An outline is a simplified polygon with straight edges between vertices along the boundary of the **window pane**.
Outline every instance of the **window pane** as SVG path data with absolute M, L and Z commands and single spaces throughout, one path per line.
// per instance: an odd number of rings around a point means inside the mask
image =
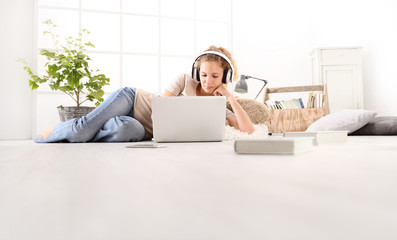
M 123 58 L 123 87 L 134 87 L 143 89 L 150 92 L 157 93 L 159 92 L 158 85 L 158 56 L 144 56 L 124 55 Z
M 199 51 L 201 51 L 207 48 L 211 45 L 220 46 L 230 49 L 230 36 L 229 25 L 227 24 L 220 23 L 198 22 L 197 25 L 197 46 Z
M 122 0 L 123 13 L 124 12 L 129 13 L 146 14 L 157 15 L 158 13 L 158 0 L 144 0 L 146 1 L 138 0 Z
M 96 74 L 105 74 L 106 78 L 110 78 L 110 85 L 108 85 L 104 86 L 103 90 L 106 92 L 112 92 L 116 90 L 121 87 L 120 80 L 120 55 L 118 54 L 100 54 L 88 53 L 88 54 L 92 60 L 90 64 L 90 69 L 94 70 L 95 72 L 99 68 L 99 72 Z
M 159 40 L 158 35 L 158 18 L 154 17 L 128 16 L 127 15 L 123 17 L 123 51 L 129 52 L 150 53 L 158 53 Z
M 176 78 L 181 74 L 186 73 L 190 75 L 191 75 L 191 71 L 193 62 L 192 58 L 170 57 L 162 57 L 161 60 L 161 93 L 163 93 Z
M 170 19 L 163 19 L 161 26 L 161 52 L 165 54 L 182 55 L 192 55 L 194 52 L 194 25 L 193 21 L 178 20 Z
M 161 0 L 160 3 L 160 7 L 161 15 L 164 16 L 179 17 L 190 18 L 194 18 L 194 0 Z
M 230 0 L 216 0 L 218 1 L 210 0 L 199 0 L 201 1 L 197 1 L 196 8 L 196 15 L 197 19 L 208 20 L 212 20 L 219 21 L 228 22 L 230 18 L 230 11 L 231 13 L 230 6 Z
M 43 32 L 49 30 L 47 26 L 42 22 L 50 18 L 57 26 L 54 30 L 55 34 L 59 35 L 59 42 L 62 46 L 66 44 L 65 37 L 72 36 L 76 36 L 79 30 L 78 17 L 78 11 L 72 10 L 67 10 L 45 9 L 38 9 L 38 25 L 37 29 L 38 45 L 39 48 L 50 48 L 54 49 L 55 45 L 50 35 L 49 34 L 43 35 Z
M 38 5 L 49 6 L 66 7 L 74 8 L 78 8 L 79 6 L 79 0 L 67 0 L 69 1 L 61 0 L 38 0 Z
M 82 2 L 82 9 L 97 10 L 112 11 L 119 12 L 120 10 L 120 1 L 99 0 L 98 0 L 81 0 Z
M 96 46 L 95 50 L 114 51 L 120 51 L 120 18 L 118 14 L 114 14 L 83 12 L 82 17 L 82 22 L 83 28 L 88 29 L 91 33 L 87 38 Z

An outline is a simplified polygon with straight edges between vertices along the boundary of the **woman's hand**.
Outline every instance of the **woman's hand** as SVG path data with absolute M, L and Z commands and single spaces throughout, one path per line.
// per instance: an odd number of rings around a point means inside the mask
M 214 96 L 224 96 L 229 99 L 230 97 L 234 97 L 233 96 L 223 85 L 220 85 L 213 93 Z

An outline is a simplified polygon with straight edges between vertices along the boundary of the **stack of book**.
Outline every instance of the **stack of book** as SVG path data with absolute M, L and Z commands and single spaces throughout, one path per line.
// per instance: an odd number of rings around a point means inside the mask
M 313 149 L 315 145 L 319 145 L 337 143 L 343 143 L 347 142 L 347 131 L 322 131 L 320 132 L 287 132 L 280 136 L 275 136 L 264 138 L 235 140 L 234 147 L 235 152 L 241 154 L 284 154 L 291 155 L 305 152 Z
M 265 101 L 266 104 L 269 108 L 274 109 L 292 109 L 305 108 L 302 98 L 295 98 L 297 99 L 285 100 L 280 100 L 282 101 L 274 100 L 270 99 Z M 324 107 L 324 94 L 319 92 L 309 92 L 309 95 L 307 103 L 306 108 L 320 108 Z
M 269 138 L 255 139 L 251 139 L 235 140 L 234 149 L 236 153 L 245 154 L 282 154 L 291 155 L 308 151 L 313 149 L 313 137 L 267 137 Z
M 306 107 L 309 108 L 322 108 L 324 105 L 324 94 L 322 93 L 318 93 L 310 92 L 309 94 L 308 101 Z

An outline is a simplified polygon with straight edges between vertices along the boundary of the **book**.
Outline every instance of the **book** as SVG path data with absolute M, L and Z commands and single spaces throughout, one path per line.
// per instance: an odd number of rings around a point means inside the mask
M 302 98 L 299 98 L 299 101 L 301 108 L 305 108 Z
M 293 109 L 304 108 L 303 103 L 301 103 L 302 99 L 300 98 L 298 99 L 284 100 L 280 102 L 285 106 L 284 109 Z
M 303 102 L 301 98 L 297 99 L 285 100 L 280 101 L 274 100 L 266 100 L 265 103 L 269 108 L 274 109 L 291 109 L 304 108 L 304 106 Z
M 324 107 L 324 95 L 323 93 L 319 93 L 309 92 L 309 95 L 307 105 L 306 107 L 309 108 L 320 108 Z
M 279 109 L 278 104 L 278 102 L 268 99 L 270 100 L 266 100 L 265 102 L 267 106 L 271 109 Z
M 282 106 L 282 103 L 279 101 L 275 101 L 275 109 L 284 109 L 285 108 L 283 104 Z
M 313 149 L 313 137 L 280 137 L 277 136 L 273 137 L 262 138 L 252 139 L 247 139 L 235 140 L 234 147 L 235 152 L 241 154 L 282 154 L 291 155 L 305 152 Z
M 319 145 L 337 143 L 342 143 L 347 142 L 348 136 L 347 138 L 348 131 L 318 131 L 316 132 L 287 132 L 283 133 L 284 138 L 285 137 L 314 137 L 314 145 Z
M 306 108 L 311 108 L 312 94 L 312 92 L 309 92 L 308 102 L 307 103 Z
M 311 102 L 310 106 L 311 108 L 315 108 L 316 95 L 314 92 L 311 97 Z

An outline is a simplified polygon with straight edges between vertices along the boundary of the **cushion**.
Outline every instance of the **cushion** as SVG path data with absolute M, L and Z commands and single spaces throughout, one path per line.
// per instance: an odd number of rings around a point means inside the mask
M 397 135 L 397 116 L 384 116 L 380 117 L 377 117 L 372 120 L 367 124 L 361 128 L 356 131 L 353 132 L 349 135 Z
M 373 111 L 365 110 L 352 110 L 343 110 L 336 112 L 330 114 L 322 117 L 313 123 L 307 128 L 306 132 L 325 131 L 347 131 L 350 133 L 355 131 L 362 127 L 375 118 L 377 113 Z
M 238 102 L 245 111 L 250 118 L 253 124 L 263 124 L 270 120 L 270 111 L 268 107 L 265 104 L 252 99 L 250 99 L 235 97 L 237 102 Z M 227 102 L 227 108 L 232 111 L 232 110 L 231 106 L 229 102 Z

